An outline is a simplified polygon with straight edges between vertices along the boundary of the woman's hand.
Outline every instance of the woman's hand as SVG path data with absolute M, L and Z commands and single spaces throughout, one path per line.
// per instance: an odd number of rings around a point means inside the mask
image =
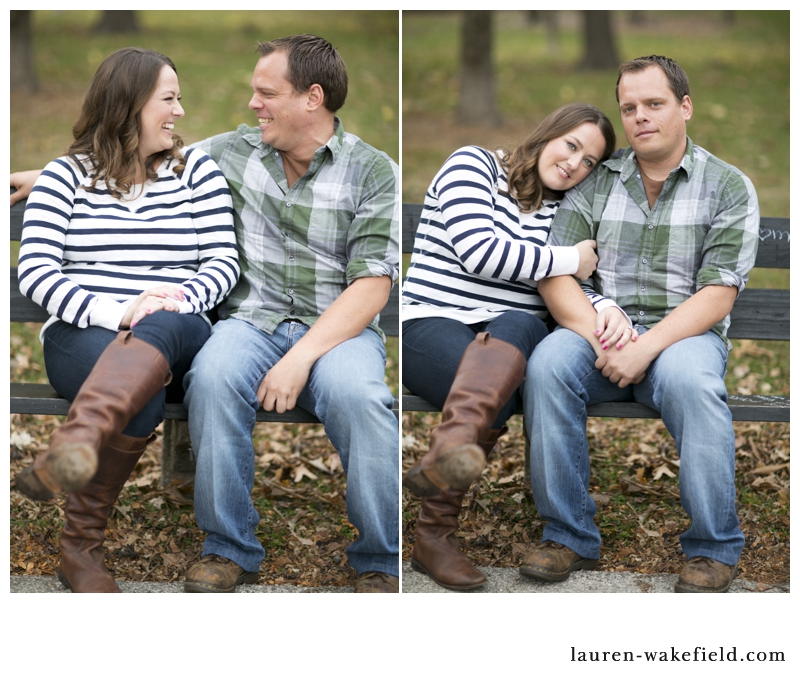
M 580 281 L 585 281 L 595 271 L 598 262 L 598 258 L 595 251 L 596 247 L 596 241 L 592 240 L 584 240 L 575 245 L 579 253 L 579 264 L 578 269 L 575 274 Z
M 186 300 L 184 292 L 180 287 L 170 284 L 166 284 L 151 288 L 141 293 L 129 306 L 120 323 L 120 329 L 132 328 L 147 315 L 161 310 L 179 312 L 180 308 L 179 302 Z
M 17 172 L 10 174 L 10 186 L 15 187 L 17 191 L 10 195 L 10 205 L 12 206 L 17 202 L 26 199 L 30 194 L 38 178 L 43 170 L 31 170 L 29 171 Z
M 595 336 L 599 339 L 604 349 L 608 349 L 611 345 L 616 345 L 617 349 L 621 349 L 628 341 L 635 342 L 638 338 L 638 334 L 636 330 L 629 325 L 628 317 L 616 306 L 610 306 L 599 312 L 597 316 Z

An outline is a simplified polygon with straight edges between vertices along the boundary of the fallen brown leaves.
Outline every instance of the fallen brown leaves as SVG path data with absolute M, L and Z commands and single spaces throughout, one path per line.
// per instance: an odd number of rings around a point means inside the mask
M 679 460 L 673 441 L 660 421 L 591 418 L 588 424 L 592 470 L 591 491 L 598 508 L 597 521 L 603 536 L 600 570 L 651 573 L 679 573 L 685 561 L 678 538 L 690 522 L 681 506 L 678 486 Z M 789 583 L 789 424 L 736 423 L 738 512 L 747 543 L 740 560 L 740 577 L 763 584 L 763 588 Z M 519 416 L 510 421 L 510 432 L 499 441 L 479 482 L 473 484 L 464 501 L 459 533 L 462 549 L 479 566 L 517 567 L 531 544 L 539 540 L 544 526 L 536 511 L 524 473 L 524 440 Z M 430 429 L 439 422 L 439 414 L 406 414 L 403 420 L 403 467 L 405 471 L 426 452 Z M 419 501 L 403 491 L 403 555 L 407 560 L 413 546 Z
M 347 562 L 345 549 L 357 534 L 347 520 L 344 476 L 338 456 L 319 425 L 259 424 L 254 435 L 257 467 L 253 497 L 261 518 L 256 534 L 268 553 L 261 567 L 260 584 L 292 584 L 304 586 L 338 586 L 354 584 L 355 574 Z M 204 536 L 197 526 L 193 511 L 191 487 L 175 483 L 162 488 L 160 466 L 161 438 L 148 448 L 113 509 L 106 535 L 106 562 L 117 580 L 181 582 L 187 570 L 200 556 Z M 64 495 L 49 502 L 32 502 L 12 488 L 10 498 L 11 521 L 10 558 L 11 574 L 55 575 L 59 563 L 58 540 L 63 521 Z M 29 464 L 36 453 L 46 447 L 51 430 L 62 421 L 57 417 L 11 415 L 11 484 L 17 472 Z

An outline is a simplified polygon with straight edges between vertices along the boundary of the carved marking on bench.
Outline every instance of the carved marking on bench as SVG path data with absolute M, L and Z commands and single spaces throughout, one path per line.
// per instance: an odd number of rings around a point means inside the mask
M 759 230 L 759 237 L 762 242 L 770 238 L 777 241 L 782 240 L 785 238 L 786 242 L 790 242 L 790 231 L 777 230 L 771 229 L 765 229 L 763 228 Z

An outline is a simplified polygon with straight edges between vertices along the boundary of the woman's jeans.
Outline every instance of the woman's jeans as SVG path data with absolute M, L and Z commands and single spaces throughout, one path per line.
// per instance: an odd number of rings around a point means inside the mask
M 244 321 L 231 318 L 216 323 L 211 338 L 195 360 L 185 380 L 190 432 L 197 459 L 194 501 L 198 525 L 207 534 L 202 555 L 216 554 L 232 560 L 247 571 L 257 571 L 265 553 L 254 532 L 260 517 L 250 498 L 254 480 L 254 452 L 252 433 L 259 404 L 256 393 L 267 372 L 300 340 L 310 327 L 298 322 L 282 322 L 270 335 Z M 373 570 L 399 576 L 399 467 L 398 422 L 392 410 L 394 398 L 384 382 L 386 351 L 378 334 L 368 328 L 359 335 L 336 346 L 316 361 L 296 404 L 318 416 L 328 436 L 340 456 L 347 480 L 346 502 L 349 521 L 358 530 L 359 538 L 346 549 L 349 562 L 358 574 Z
M 589 493 L 590 467 L 586 425 L 586 405 L 603 402 L 636 401 L 660 412 L 665 425 L 676 442 L 680 460 L 679 482 L 682 504 L 691 519 L 691 527 L 681 535 L 682 548 L 687 557 L 706 556 L 732 566 L 738 560 L 745 540 L 736 513 L 734 434 L 724 381 L 727 355 L 725 343 L 713 332 L 682 340 L 668 347 L 652 362 L 643 381 L 620 389 L 595 368 L 596 355 L 589 342 L 570 330 L 559 328 L 537 347 L 529 361 L 523 392 L 526 423 L 530 428 L 531 450 L 531 481 L 536 508 L 546 523 L 543 539 L 561 543 L 586 558 L 599 559 L 601 537 L 594 520 L 596 506 Z M 640 335 L 647 335 L 647 329 L 637 326 Z
M 462 357 L 468 345 L 475 340 L 477 334 L 486 330 L 493 337 L 513 345 L 528 359 L 536 346 L 549 332 L 543 320 L 528 313 L 509 311 L 490 321 L 469 325 L 450 319 L 434 317 L 411 320 L 403 323 L 402 352 L 403 385 L 409 390 L 441 410 L 449 393 Z M 521 405 L 521 396 L 517 391 L 500 411 L 493 427 L 500 429 Z
M 181 402 L 183 396 L 182 381 L 195 356 L 210 335 L 210 326 L 200 315 L 179 314 L 175 312 L 158 311 L 143 318 L 132 330 L 133 336 L 157 348 L 167 360 L 173 373 L 172 382 L 153 397 L 140 413 L 130 420 L 123 433 L 130 437 L 148 437 L 164 419 L 166 402 Z M 44 355 L 47 374 L 51 385 L 63 397 L 72 402 L 104 349 L 118 336 L 117 332 L 94 326 L 79 328 L 63 321 L 56 321 L 44 331 Z

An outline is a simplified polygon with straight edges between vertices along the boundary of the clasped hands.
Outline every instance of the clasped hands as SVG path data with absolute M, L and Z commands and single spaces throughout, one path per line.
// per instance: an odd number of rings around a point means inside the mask
M 132 328 L 146 316 L 157 311 L 167 311 L 180 312 L 180 302 L 185 300 L 185 293 L 180 287 L 170 284 L 163 284 L 143 291 L 128 307 L 120 323 L 120 329 Z
M 639 337 L 637 331 L 631 326 L 625 314 L 618 307 L 608 307 L 597 314 L 595 334 L 601 348 L 598 352 L 595 367 L 602 372 L 605 377 L 622 388 L 630 384 L 636 384 L 644 380 L 650 361 L 645 350 L 629 343 L 635 343 Z

